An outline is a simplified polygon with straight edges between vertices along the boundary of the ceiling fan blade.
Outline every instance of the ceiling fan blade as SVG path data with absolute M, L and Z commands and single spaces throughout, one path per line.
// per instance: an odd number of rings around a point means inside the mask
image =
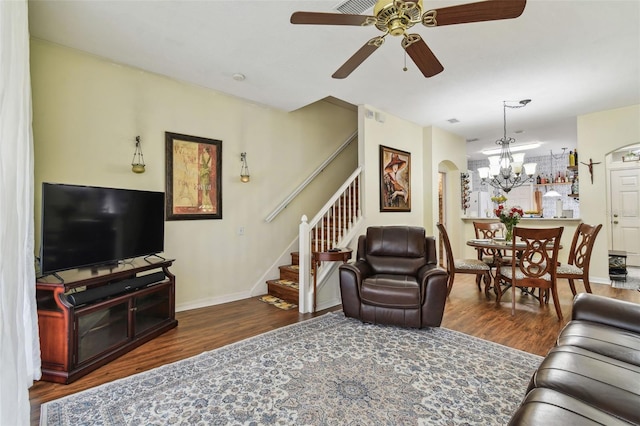
M 371 39 L 353 55 L 331 76 L 334 78 L 339 79 L 343 79 L 350 75 L 354 70 L 381 46 L 384 42 L 384 36 L 380 36 Z
M 402 46 L 426 78 L 431 77 L 443 71 L 444 68 L 424 41 L 418 34 L 409 34 L 402 40 Z
M 292 13 L 290 20 L 291 24 L 305 24 L 328 25 L 348 25 L 357 26 L 370 25 L 375 23 L 375 17 L 364 15 L 332 13 L 310 12 L 299 12 L 301 11 Z
M 438 26 L 486 21 L 517 18 L 523 13 L 526 4 L 526 0 L 489 0 L 478 2 L 465 4 L 441 8 L 425 12 L 422 19 L 425 26 Z

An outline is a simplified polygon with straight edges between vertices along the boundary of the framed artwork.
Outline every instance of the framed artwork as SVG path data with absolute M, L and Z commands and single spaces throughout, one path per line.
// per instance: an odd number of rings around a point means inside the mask
M 165 132 L 166 166 L 166 220 L 222 219 L 222 189 L 221 185 L 222 147 L 222 141 L 168 132 Z
M 380 145 L 380 212 L 407 212 L 411 211 L 411 195 L 410 191 L 411 173 L 411 153 L 398 150 Z

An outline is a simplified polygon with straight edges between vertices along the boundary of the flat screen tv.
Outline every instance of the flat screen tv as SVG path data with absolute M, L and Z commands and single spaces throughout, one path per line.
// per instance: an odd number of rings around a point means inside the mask
M 64 270 L 113 264 L 126 259 L 161 253 L 164 249 L 164 193 L 160 192 L 48 183 L 42 183 L 42 194 L 40 264 L 40 274 L 45 275 Z

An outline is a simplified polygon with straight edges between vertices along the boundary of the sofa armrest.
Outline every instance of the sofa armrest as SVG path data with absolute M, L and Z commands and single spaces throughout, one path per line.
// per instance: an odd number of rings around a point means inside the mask
M 419 283 L 425 283 L 431 276 L 445 275 L 449 274 L 445 270 L 435 265 L 431 264 L 427 264 L 420 268 L 417 274 L 417 279 Z
M 348 271 L 354 274 L 356 282 L 360 283 L 366 278 L 372 274 L 372 269 L 367 262 L 362 260 L 359 260 L 353 263 L 349 263 L 341 264 L 339 267 L 340 270 Z
M 631 331 L 640 334 L 640 304 L 587 293 L 581 293 L 576 295 L 573 302 L 572 317 L 573 320 L 580 320 L 598 323 Z
M 439 283 L 444 282 L 446 288 L 446 284 L 448 277 L 448 272 L 438 266 L 431 264 L 427 264 L 420 269 L 417 274 L 417 280 L 421 287 L 421 293 L 424 297 L 427 293 L 427 288 L 430 282 L 434 282 Z M 433 277 L 442 277 L 446 277 L 443 279 L 437 280 Z
M 371 275 L 372 272 L 371 267 L 364 261 L 360 260 L 353 263 L 344 263 L 339 266 L 339 275 L 340 289 L 343 311 L 347 317 L 361 318 L 360 310 L 361 308 L 360 287 L 362 280 Z

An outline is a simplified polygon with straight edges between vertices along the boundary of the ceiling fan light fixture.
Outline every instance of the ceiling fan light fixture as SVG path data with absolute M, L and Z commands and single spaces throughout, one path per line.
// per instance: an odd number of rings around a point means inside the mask
M 374 8 L 374 14 L 377 21 L 376 26 L 380 31 L 387 32 L 394 36 L 399 36 L 405 34 L 406 30 L 410 28 L 421 20 L 422 0 L 416 1 L 379 0 L 378 0 Z
M 388 30 L 390 35 L 395 36 L 399 36 L 405 33 L 406 29 L 406 23 L 401 19 L 393 19 L 388 25 Z
M 427 27 L 509 19 L 521 16 L 527 0 L 487 0 L 429 10 L 423 14 L 423 0 L 377 0 L 373 8 L 373 15 L 297 11 L 292 14 L 290 20 L 291 24 L 335 25 L 362 26 L 373 25 L 384 34 L 380 37 L 390 35 L 403 37 L 401 44 L 425 78 L 433 77 L 445 69 L 422 38 L 416 34 L 407 34 L 407 30 L 420 23 Z M 368 42 L 349 58 L 331 77 L 341 79 L 349 75 L 380 46 Z M 415 39 L 406 38 L 415 35 Z M 520 106 L 525 106 L 524 100 Z M 403 70 L 407 70 L 406 64 Z

